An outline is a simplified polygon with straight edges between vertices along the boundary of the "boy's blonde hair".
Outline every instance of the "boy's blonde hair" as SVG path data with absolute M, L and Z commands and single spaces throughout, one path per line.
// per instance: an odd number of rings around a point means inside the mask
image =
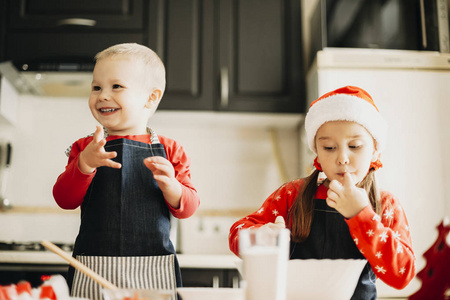
M 113 57 L 127 57 L 137 61 L 143 64 L 144 75 L 149 88 L 158 88 L 161 92 L 161 97 L 164 92 L 166 83 L 165 68 L 163 63 L 159 57 L 154 51 L 147 47 L 136 43 L 122 43 L 110 47 L 96 54 L 94 59 L 97 63 L 101 59 Z

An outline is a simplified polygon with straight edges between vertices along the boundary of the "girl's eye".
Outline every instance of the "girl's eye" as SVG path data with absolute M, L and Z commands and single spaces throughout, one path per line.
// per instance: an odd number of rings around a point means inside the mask
M 334 147 L 328 147 L 324 146 L 323 148 L 325 149 L 323 150 L 330 151 L 334 149 Z
M 354 149 L 358 149 L 362 147 L 362 145 L 350 145 L 349 148 Z
M 122 88 L 122 86 L 118 84 L 114 84 L 113 87 L 114 89 L 121 88 Z
M 92 91 L 99 91 L 100 89 L 100 87 L 98 86 L 92 86 Z

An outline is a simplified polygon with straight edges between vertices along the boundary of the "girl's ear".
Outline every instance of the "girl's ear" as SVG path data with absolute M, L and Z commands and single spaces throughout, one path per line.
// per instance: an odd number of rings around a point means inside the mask
M 380 158 L 381 152 L 380 152 L 375 149 L 372 156 L 371 162 L 375 162 Z
M 157 105 L 159 102 L 161 98 L 162 93 L 161 90 L 157 89 L 154 89 L 149 96 L 148 100 L 145 106 L 145 107 L 150 108 L 154 105 Z

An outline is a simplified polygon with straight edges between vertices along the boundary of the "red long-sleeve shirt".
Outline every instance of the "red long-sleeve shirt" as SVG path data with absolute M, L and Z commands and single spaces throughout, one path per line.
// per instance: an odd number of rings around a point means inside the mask
M 56 202 L 62 209 L 75 209 L 81 205 L 88 188 L 96 173 L 96 171 L 90 174 L 85 174 L 80 171 L 78 167 L 79 153 L 92 141 L 93 137 L 89 137 L 78 139 L 72 146 L 67 165 L 64 172 L 58 178 L 53 188 L 53 195 Z M 191 182 L 190 169 L 190 160 L 187 156 L 182 146 L 172 139 L 158 135 L 160 142 L 164 147 L 166 152 L 167 158 L 172 164 L 175 170 L 175 177 L 181 184 L 182 190 L 182 194 L 179 208 L 175 209 L 167 203 L 168 208 L 174 216 L 181 219 L 190 217 L 196 210 L 199 206 L 200 202 L 197 192 Z M 117 136 L 107 136 L 107 141 L 120 138 L 125 138 L 145 143 L 151 143 L 150 135 Z
M 404 288 L 415 276 L 415 256 L 412 249 L 409 228 L 405 213 L 396 197 L 386 191 L 381 191 L 382 215 L 377 215 L 369 204 L 358 215 L 346 220 L 350 233 L 354 240 L 355 244 L 368 261 L 376 275 L 387 284 L 398 289 Z M 303 185 L 303 178 L 285 184 L 269 196 L 257 211 L 234 223 L 230 229 L 229 240 L 230 249 L 239 256 L 238 241 L 238 233 L 241 228 L 260 227 L 269 222 L 274 223 L 277 216 L 281 216 L 286 220 L 290 209 Z M 324 185 L 319 185 L 316 195 L 316 199 L 327 199 L 327 189 Z

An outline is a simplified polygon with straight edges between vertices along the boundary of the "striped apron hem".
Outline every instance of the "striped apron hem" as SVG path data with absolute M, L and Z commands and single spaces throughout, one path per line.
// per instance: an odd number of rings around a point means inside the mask
M 135 289 L 168 290 L 173 291 L 172 299 L 176 299 L 175 259 L 175 255 L 171 254 L 172 255 L 158 256 L 116 257 L 108 256 L 87 256 L 77 255 L 76 259 L 118 287 L 128 289 Z M 103 300 L 102 287 L 97 283 L 80 271 L 76 269 L 75 271 L 71 296 L 75 297 L 88 298 L 92 300 Z

